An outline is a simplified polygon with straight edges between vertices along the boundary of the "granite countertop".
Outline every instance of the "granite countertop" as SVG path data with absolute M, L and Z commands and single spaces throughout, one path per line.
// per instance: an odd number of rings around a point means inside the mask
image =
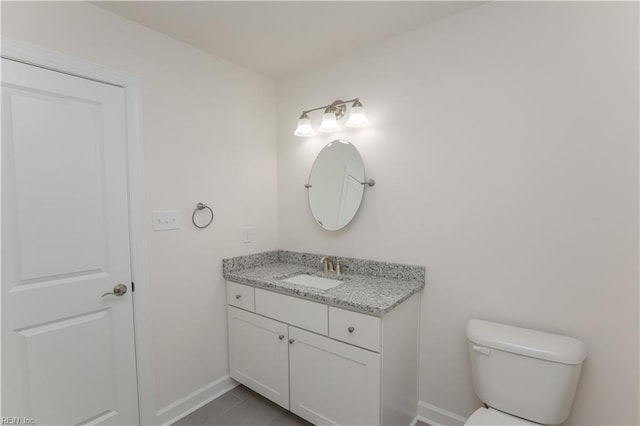
M 343 274 L 338 276 L 334 273 L 322 273 L 322 266 L 319 261 L 322 255 L 279 250 L 269 252 L 237 257 L 223 260 L 223 274 L 227 280 L 310 300 L 371 315 L 382 316 L 425 287 L 425 267 L 408 265 L 351 258 L 338 257 L 343 265 Z M 300 274 L 307 274 L 341 280 L 344 284 L 325 290 L 284 282 L 282 280 Z

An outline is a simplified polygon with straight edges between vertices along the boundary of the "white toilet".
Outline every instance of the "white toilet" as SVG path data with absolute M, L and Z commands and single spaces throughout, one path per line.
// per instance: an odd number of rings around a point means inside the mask
M 488 408 L 479 408 L 470 416 L 465 425 L 555 425 L 563 423 L 569 415 L 583 362 L 586 356 L 586 346 L 578 339 L 475 319 L 468 322 L 466 331 L 469 347 L 475 393 Z

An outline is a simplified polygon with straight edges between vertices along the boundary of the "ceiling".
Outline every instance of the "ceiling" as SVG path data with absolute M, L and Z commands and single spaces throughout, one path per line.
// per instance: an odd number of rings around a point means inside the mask
M 359 47 L 402 33 L 484 3 L 471 1 L 98 1 L 93 4 L 217 56 L 275 78 L 279 78 L 348 52 Z

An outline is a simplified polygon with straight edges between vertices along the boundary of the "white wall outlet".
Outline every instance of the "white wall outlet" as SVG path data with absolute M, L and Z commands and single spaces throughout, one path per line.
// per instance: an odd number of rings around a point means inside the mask
M 244 226 L 246 227 L 243 227 L 243 243 L 248 244 L 253 242 L 253 232 L 252 227 L 248 226 Z
M 153 231 L 160 231 L 173 230 L 180 229 L 180 219 L 179 210 L 153 210 Z

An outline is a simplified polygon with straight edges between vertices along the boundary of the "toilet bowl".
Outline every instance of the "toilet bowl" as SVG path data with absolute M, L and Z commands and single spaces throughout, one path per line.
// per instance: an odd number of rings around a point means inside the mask
M 468 322 L 466 331 L 475 393 L 487 407 L 478 409 L 470 416 L 465 425 L 555 425 L 563 423 L 569 415 L 579 378 L 581 367 L 586 355 L 586 346 L 580 341 L 570 337 L 475 319 Z
M 539 425 L 538 423 L 534 423 L 502 412 L 491 408 L 485 408 L 483 407 L 478 409 L 469 417 L 465 423 L 465 426 L 507 426 L 530 425 Z

